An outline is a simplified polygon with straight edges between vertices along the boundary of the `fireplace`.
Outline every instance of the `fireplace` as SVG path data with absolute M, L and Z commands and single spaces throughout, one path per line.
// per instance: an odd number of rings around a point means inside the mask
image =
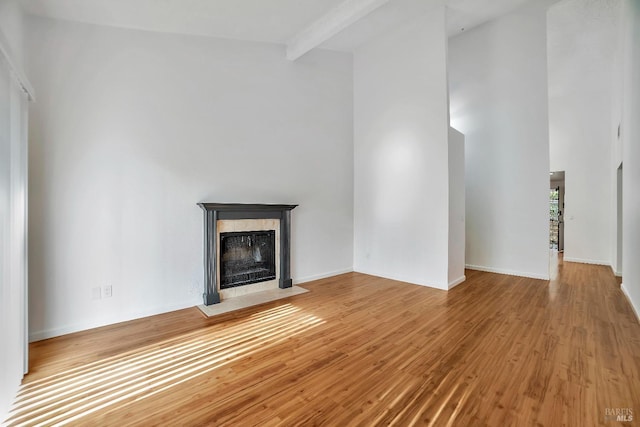
M 197 203 L 204 210 L 204 305 L 217 304 L 223 299 L 274 288 L 290 288 L 292 284 L 290 265 L 290 249 L 291 211 L 296 205 L 241 204 Z
M 231 232 L 220 233 L 220 255 L 220 289 L 224 289 L 272 280 L 276 278 L 275 245 L 275 229 L 265 231 Z

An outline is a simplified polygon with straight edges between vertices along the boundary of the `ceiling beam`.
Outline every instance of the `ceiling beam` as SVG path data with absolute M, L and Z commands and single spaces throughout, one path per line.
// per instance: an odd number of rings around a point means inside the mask
M 315 21 L 310 25 L 291 38 L 287 44 L 286 55 L 289 60 L 294 61 L 311 50 L 317 47 L 351 25 L 378 8 L 389 2 L 391 0 L 346 0 Z
M 33 87 L 27 78 L 23 70 L 17 61 L 14 61 L 14 57 L 9 47 L 9 43 L 0 29 L 0 60 L 4 58 L 12 75 L 22 89 L 27 94 L 29 101 L 35 101 L 35 93 Z

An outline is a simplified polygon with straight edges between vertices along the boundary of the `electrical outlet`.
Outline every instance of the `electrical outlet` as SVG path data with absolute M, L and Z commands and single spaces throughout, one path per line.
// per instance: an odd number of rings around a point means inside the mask
M 112 296 L 112 285 L 105 285 L 104 288 L 104 294 L 105 298 L 113 297 Z
M 91 298 L 94 300 L 101 299 L 101 289 L 98 285 L 98 287 L 93 287 L 91 290 Z

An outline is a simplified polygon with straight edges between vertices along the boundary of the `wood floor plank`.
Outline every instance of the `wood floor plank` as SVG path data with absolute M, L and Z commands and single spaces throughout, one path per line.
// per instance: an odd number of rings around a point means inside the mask
M 640 327 L 615 278 L 607 267 L 560 262 L 550 282 L 467 270 L 467 281 L 448 292 L 355 273 L 346 274 L 305 284 L 311 292 L 212 318 L 205 318 L 196 308 L 178 311 L 33 343 L 30 349 L 30 372 L 25 378 L 9 419 L 4 422 L 9 425 L 98 425 L 105 426 L 152 425 L 354 425 L 490 425 L 611 425 L 604 415 L 607 408 L 629 408 L 640 414 Z

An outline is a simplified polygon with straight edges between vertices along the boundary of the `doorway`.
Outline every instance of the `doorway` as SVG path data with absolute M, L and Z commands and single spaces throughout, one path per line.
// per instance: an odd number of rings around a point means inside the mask
M 549 239 L 550 249 L 562 253 L 564 250 L 564 224 L 565 194 L 565 171 L 557 171 L 555 172 L 550 172 L 550 195 L 549 199 L 550 205 L 550 216 Z
M 621 163 L 617 170 L 617 218 L 617 239 L 615 275 L 619 277 L 622 275 L 622 254 L 623 248 L 622 244 L 623 238 L 622 228 L 623 216 L 623 164 Z

